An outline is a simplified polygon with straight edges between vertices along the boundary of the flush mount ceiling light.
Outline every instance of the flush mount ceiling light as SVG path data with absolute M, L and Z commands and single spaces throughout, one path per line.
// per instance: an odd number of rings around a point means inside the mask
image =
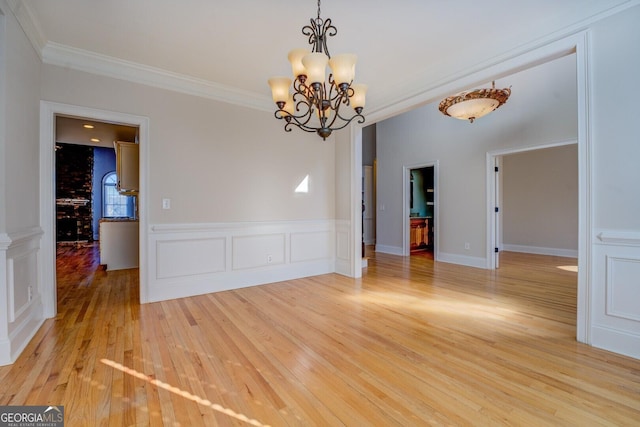
M 356 55 L 350 54 L 342 54 L 331 57 L 327 47 L 327 37 L 337 35 L 337 28 L 331 24 L 331 19 L 323 20 L 320 16 L 320 0 L 318 0 L 317 18 L 310 18 L 310 24 L 302 27 L 302 33 L 308 37 L 308 42 L 312 47 L 312 51 L 305 49 L 294 49 L 289 53 L 288 58 L 292 66 L 294 81 L 287 77 L 273 77 L 268 81 L 272 91 L 273 99 L 277 106 L 275 117 L 286 121 L 284 128 L 289 133 L 294 125 L 305 132 L 315 132 L 325 140 L 335 130 L 344 128 L 355 119 L 359 123 L 364 123 L 365 117 L 361 114 L 365 104 L 366 85 L 354 84 Z M 331 70 L 326 82 L 325 77 L 327 64 Z
M 439 106 L 439 110 L 446 115 L 463 120 L 468 120 L 472 123 L 476 119 L 490 113 L 504 104 L 511 94 L 511 88 L 495 89 L 495 80 L 490 88 L 478 89 L 468 92 L 463 92 L 446 98 L 442 100 Z

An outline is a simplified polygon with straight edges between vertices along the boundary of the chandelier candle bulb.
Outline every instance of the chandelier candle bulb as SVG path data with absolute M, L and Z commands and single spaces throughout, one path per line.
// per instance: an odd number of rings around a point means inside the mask
M 290 51 L 288 55 L 288 60 L 290 61 L 292 68 L 294 78 L 298 78 L 301 76 L 306 76 L 306 71 L 304 66 L 302 62 L 302 58 L 307 55 L 311 53 L 308 49 L 301 48 L 299 49 L 294 49 Z
M 318 52 L 314 52 L 306 55 L 302 58 L 302 63 L 307 73 L 307 79 L 311 84 L 316 83 L 324 83 L 325 79 L 325 75 L 326 69 L 329 59 L 326 54 Z
M 367 89 L 368 89 L 367 85 L 363 84 L 352 84 L 351 87 L 353 91 L 353 95 L 350 100 L 351 105 L 354 110 L 359 114 L 360 114 L 365 105 L 366 95 Z
M 278 108 L 283 108 L 278 104 L 280 103 L 284 104 L 289 97 L 289 88 L 291 84 L 291 80 L 287 77 L 274 77 L 270 79 L 269 78 L 268 82 L 271 88 L 272 92 L 273 101 L 280 106 Z
M 344 91 L 350 85 L 354 78 L 355 74 L 355 65 L 358 57 L 354 54 L 340 54 L 332 57 L 329 61 L 329 65 L 331 69 L 334 81 L 339 88 Z

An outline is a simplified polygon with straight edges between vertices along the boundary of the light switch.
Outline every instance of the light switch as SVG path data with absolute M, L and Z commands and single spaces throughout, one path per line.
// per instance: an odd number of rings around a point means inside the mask
M 167 210 L 171 208 L 171 199 L 167 198 L 163 198 L 162 201 L 162 209 L 163 209 Z

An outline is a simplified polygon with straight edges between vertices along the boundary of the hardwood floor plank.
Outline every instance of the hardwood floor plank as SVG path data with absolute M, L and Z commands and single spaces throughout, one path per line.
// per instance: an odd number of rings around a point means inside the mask
M 499 270 L 492 271 L 436 262 L 425 256 L 400 257 L 373 253 L 361 280 L 331 274 L 140 306 L 137 270 L 105 271 L 98 267 L 96 248 L 89 246 L 60 248 L 58 256 L 58 316 L 46 322 L 14 365 L 0 368 L 0 404 L 64 404 L 67 425 L 236 426 L 338 426 L 479 425 L 504 426 L 561 425 L 632 426 L 640 423 L 640 361 L 576 343 L 576 285 L 575 259 L 504 252 Z

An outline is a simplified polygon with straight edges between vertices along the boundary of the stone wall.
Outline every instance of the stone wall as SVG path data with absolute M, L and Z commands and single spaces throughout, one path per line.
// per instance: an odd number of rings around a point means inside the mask
M 94 158 L 93 153 L 93 147 L 79 145 L 56 143 L 56 214 L 57 242 L 93 242 L 92 217 L 93 206 L 92 201 L 92 175 Z

